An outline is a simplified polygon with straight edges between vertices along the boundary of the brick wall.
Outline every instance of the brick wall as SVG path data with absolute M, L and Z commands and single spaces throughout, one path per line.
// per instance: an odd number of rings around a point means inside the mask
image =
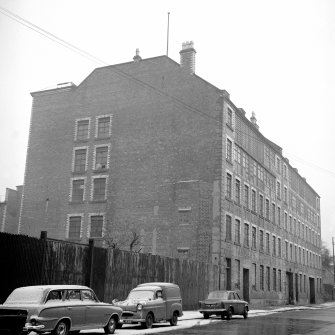
M 40 230 L 47 230 L 50 237 L 64 239 L 66 234 L 67 214 L 83 213 L 83 240 L 87 239 L 89 213 L 103 213 L 108 227 L 114 237 L 120 237 L 131 230 L 141 235 L 142 251 L 175 257 L 178 247 L 189 248 L 189 257 L 208 260 L 211 246 L 212 202 L 213 182 L 220 177 L 219 165 L 221 146 L 220 125 L 215 121 L 221 114 L 219 91 L 213 86 L 196 76 L 187 74 L 180 70 L 179 65 L 166 57 L 158 57 L 144 61 L 97 69 L 77 87 L 33 94 L 34 98 L 27 161 L 23 207 L 20 232 L 38 237 Z M 107 143 L 111 146 L 108 177 L 107 202 L 90 203 L 91 180 L 94 175 L 92 168 L 94 145 Z M 73 148 L 81 145 L 89 147 L 89 151 L 86 190 L 87 197 L 83 204 L 70 204 L 69 199 Z M 98 141 L 93 137 L 96 116 L 112 115 L 112 136 L 106 141 Z M 91 117 L 91 137 L 86 143 L 74 142 L 75 119 Z M 191 206 L 190 225 L 179 225 L 180 206 Z M 183 193 L 181 185 L 183 181 L 190 182 L 191 188 Z

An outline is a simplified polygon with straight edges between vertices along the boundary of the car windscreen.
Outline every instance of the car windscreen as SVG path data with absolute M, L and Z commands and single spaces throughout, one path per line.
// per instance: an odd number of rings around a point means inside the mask
M 14 290 L 8 297 L 5 302 L 5 304 L 32 304 L 41 303 L 42 300 L 44 295 L 44 289 L 42 288 L 28 287 L 30 288 L 19 288 Z
M 210 292 L 208 296 L 208 299 L 223 299 L 227 300 L 228 298 L 228 292 L 213 291 L 215 292 Z
M 128 299 L 153 299 L 154 297 L 154 292 L 150 290 L 133 290 L 135 291 L 131 291 L 128 296 Z

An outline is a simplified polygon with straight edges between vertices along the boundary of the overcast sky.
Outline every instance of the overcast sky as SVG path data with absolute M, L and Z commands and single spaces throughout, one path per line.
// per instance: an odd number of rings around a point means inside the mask
M 187 0 L 118 1 L 110 0 L 0 0 L 0 195 L 3 202 L 6 188 L 14 188 L 23 184 L 32 100 L 30 92 L 54 86 L 58 83 L 71 81 L 78 85 L 97 67 L 101 65 L 42 35 L 40 28 L 83 50 L 110 65 L 131 61 L 138 47 L 142 59 L 166 54 L 167 34 L 167 13 L 170 12 L 169 57 L 178 62 L 182 42 L 193 40 L 196 51 L 196 74 L 218 87 L 229 91 L 232 102 L 246 111 L 248 118 L 254 110 L 261 133 L 283 148 L 284 155 L 321 197 L 322 240 L 331 248 L 331 237 L 335 235 L 335 9 L 335 0 L 209 0 L 205 1 Z M 3 8 L 35 25 L 20 23 L 4 14 Z

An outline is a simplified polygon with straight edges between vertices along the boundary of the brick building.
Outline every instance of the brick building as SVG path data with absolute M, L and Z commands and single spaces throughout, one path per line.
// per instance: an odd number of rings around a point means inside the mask
M 19 220 L 23 186 L 16 186 L 16 190 L 8 188 L 6 190 L 5 201 L 0 203 L 0 231 L 10 233 L 17 233 L 18 231 Z
M 282 154 L 282 149 L 261 134 L 254 115 L 248 120 L 243 109 L 236 107 L 225 90 L 221 90 L 195 74 L 195 52 L 192 41 L 183 44 L 180 64 L 165 56 L 141 60 L 138 51 L 132 62 L 95 69 L 79 86 L 70 83 L 60 84 L 56 89 L 32 92 L 33 102 L 19 233 L 39 236 L 41 230 L 46 230 L 49 237 L 85 242 L 91 237 L 104 240 L 105 244 L 115 243 L 125 248 L 132 248 L 129 242 L 136 235 L 137 248 L 144 252 L 174 257 L 183 257 L 218 264 L 221 270 L 220 287 L 239 290 L 243 296 L 254 304 L 275 303 L 313 302 L 319 299 L 321 288 L 321 266 L 320 205 L 319 196 Z

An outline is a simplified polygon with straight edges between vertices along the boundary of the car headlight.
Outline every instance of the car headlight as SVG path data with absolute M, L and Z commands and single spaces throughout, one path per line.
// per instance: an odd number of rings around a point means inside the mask
M 143 309 L 143 305 L 142 304 L 138 304 L 137 306 L 137 310 L 140 311 Z
M 36 326 L 38 323 L 36 319 L 35 318 L 31 318 L 30 320 L 30 324 L 33 326 Z

